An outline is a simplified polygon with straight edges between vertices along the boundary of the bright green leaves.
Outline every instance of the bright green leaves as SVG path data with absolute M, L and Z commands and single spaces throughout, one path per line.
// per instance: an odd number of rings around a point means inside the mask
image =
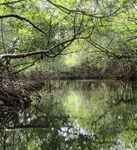
M 136 1 L 121 0 L 117 1 L 111 0 L 99 0 L 101 1 L 93 0 L 66 0 L 64 3 L 64 0 L 49 0 L 45 1 L 37 0 L 26 0 L 19 2 L 12 5 L 0 5 L 0 11 L 1 15 L 14 14 L 25 18 L 26 19 L 15 17 L 11 18 L 7 18 L 3 21 L 4 29 L 4 38 L 7 44 L 11 45 L 12 38 L 19 37 L 19 48 L 18 53 L 25 52 L 40 50 L 46 50 L 51 48 L 58 44 L 70 39 L 74 39 L 74 41 L 66 48 L 62 49 L 64 45 L 58 46 L 49 53 L 53 55 L 63 52 L 64 49 L 66 53 L 72 52 L 72 54 L 64 57 L 59 57 L 65 62 L 62 64 L 66 64 L 72 66 L 85 63 L 85 58 L 88 59 L 88 62 L 92 61 L 91 64 L 86 65 L 90 68 L 90 66 L 95 66 L 96 63 L 96 69 L 100 69 L 102 64 L 106 66 L 106 64 L 110 61 L 106 59 L 118 56 L 130 56 L 132 60 L 133 52 L 135 56 L 136 43 L 134 42 L 136 39 Z M 80 53 L 73 53 L 74 50 Z M 82 53 L 82 49 L 87 49 Z M 7 2 L 6 0 L 1 2 Z M 99 59 L 101 63 L 99 65 Z
M 78 0 L 66 0 L 65 2 L 62 0 L 56 0 L 54 1 L 57 5 L 61 5 L 70 9 L 74 9 L 75 6 L 79 3 Z

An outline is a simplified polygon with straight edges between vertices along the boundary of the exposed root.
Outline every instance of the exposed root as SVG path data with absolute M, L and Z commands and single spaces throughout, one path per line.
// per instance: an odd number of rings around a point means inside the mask
M 20 108 L 26 108 L 31 102 L 30 96 L 32 93 L 33 92 L 37 92 L 37 90 L 41 89 L 44 84 L 44 82 L 39 82 L 31 80 L 26 80 L 10 81 L 6 81 L 6 80 L 2 82 L 0 88 L 0 110 L 3 111 L 7 109 L 8 108 L 17 108 L 15 109 Z

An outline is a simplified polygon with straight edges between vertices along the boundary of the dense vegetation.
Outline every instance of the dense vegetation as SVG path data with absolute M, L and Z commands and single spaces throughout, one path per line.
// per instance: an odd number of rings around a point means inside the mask
M 85 84 L 82 80 L 79 87 L 79 81 L 60 81 L 48 80 L 44 79 L 101 79 L 116 79 L 137 80 L 137 0 L 43 0 L 0 0 L 0 123 L 0 148 L 27 149 L 46 149 L 67 149 L 70 145 L 70 149 L 77 149 L 77 147 L 84 149 L 109 149 L 120 144 L 123 148 L 136 147 L 137 143 L 135 131 L 137 131 L 136 124 L 136 119 L 137 115 L 136 108 L 136 84 L 126 84 L 120 81 L 115 83 L 112 81 L 109 83 L 100 80 L 95 82 L 91 80 Z M 68 139 L 63 135 L 67 134 L 71 137 L 71 129 L 77 138 Z M 87 129 L 83 133 L 79 129 Z M 30 102 L 32 107 L 29 110 Z M 27 112 L 23 110 L 28 108 Z
M 92 0 L 70 0 L 65 2 L 61 0 L 1 0 L 0 5 L 0 92 L 1 104 L 5 106 L 11 107 L 16 106 L 19 102 L 19 108 L 30 103 L 30 93 L 35 92 L 37 96 L 37 90 L 41 88 L 44 84 L 44 79 L 47 78 L 75 79 L 104 78 L 133 79 L 137 79 L 137 46 L 136 39 L 137 41 L 136 29 L 137 25 L 136 14 L 137 9 L 136 0 L 121 0 L 117 1 L 109 0 L 102 1 Z M 23 80 L 27 77 L 27 81 Z
M 19 73 L 27 69 L 26 73 L 40 71 L 59 75 L 57 76 L 66 76 L 78 78 L 125 78 L 130 79 L 136 78 L 137 68 L 137 42 L 136 44 L 137 36 L 136 32 L 137 24 L 137 9 L 136 0 L 100 0 L 102 1 L 94 0 L 68 0 L 70 1 L 56 0 L 1 0 L 0 5 L 0 33 L 1 37 L 0 44 L 0 66 L 1 78 L 13 77 Z

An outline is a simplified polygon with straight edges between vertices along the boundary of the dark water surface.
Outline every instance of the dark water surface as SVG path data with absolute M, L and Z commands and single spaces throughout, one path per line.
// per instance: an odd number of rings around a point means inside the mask
M 12 119 L 8 121 L 8 117 L 1 120 L 0 127 L 0 150 L 137 150 L 137 83 L 124 83 L 120 81 L 95 81 L 90 80 L 88 81 L 52 81 L 52 85 L 50 89 L 47 90 L 47 86 L 39 93 L 43 96 L 40 102 L 37 102 L 37 99 L 32 97 L 33 101 L 31 106 L 25 111 L 20 113 L 19 115 L 15 114 L 13 115 Z

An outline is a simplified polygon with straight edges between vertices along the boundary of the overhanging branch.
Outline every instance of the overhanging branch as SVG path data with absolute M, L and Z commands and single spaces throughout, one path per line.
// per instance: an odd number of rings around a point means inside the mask
M 89 43 L 99 50 L 100 51 L 96 51 L 94 52 L 104 53 L 106 56 L 121 60 L 124 59 L 137 59 L 137 55 L 135 53 L 134 57 L 132 54 L 132 56 L 130 55 L 121 54 L 117 54 L 114 52 L 113 52 L 102 46 L 96 42 L 92 40 L 87 40 Z
M 17 59 L 29 57 L 38 55 L 42 55 L 43 54 L 48 57 L 56 57 L 58 55 L 67 47 L 76 39 L 78 38 L 73 38 L 71 39 L 70 39 L 58 44 L 51 48 L 47 50 L 42 50 L 30 52 L 25 53 L 13 54 L 4 54 L 0 55 L 0 61 L 2 61 L 4 59 Z M 49 53 L 56 49 L 60 47 L 61 45 L 62 47 L 62 49 L 61 49 L 55 53 L 56 54 L 50 55 Z
M 10 5 L 18 3 L 23 1 L 25 0 L 14 0 L 16 1 L 3 2 L 0 3 L 0 5 Z
M 49 3 L 62 11 L 68 14 L 73 13 L 78 13 L 86 16 L 100 19 L 103 18 L 107 18 L 111 16 L 116 14 L 116 13 L 120 11 L 118 10 L 122 10 L 121 9 L 126 6 L 124 5 L 128 3 L 126 2 L 121 5 L 116 9 L 112 12 L 111 12 L 108 14 L 98 15 L 86 12 L 87 11 L 77 9 L 73 10 L 75 9 L 70 9 L 61 5 L 57 4 L 50 0 L 47 0 Z
M 22 17 L 16 14 L 8 14 L 6 15 L 0 15 L 0 19 L 14 18 L 18 19 L 19 20 L 24 21 L 28 23 L 34 28 L 39 31 L 45 34 L 47 33 L 45 32 L 41 29 L 38 27 L 28 19 L 24 17 Z

